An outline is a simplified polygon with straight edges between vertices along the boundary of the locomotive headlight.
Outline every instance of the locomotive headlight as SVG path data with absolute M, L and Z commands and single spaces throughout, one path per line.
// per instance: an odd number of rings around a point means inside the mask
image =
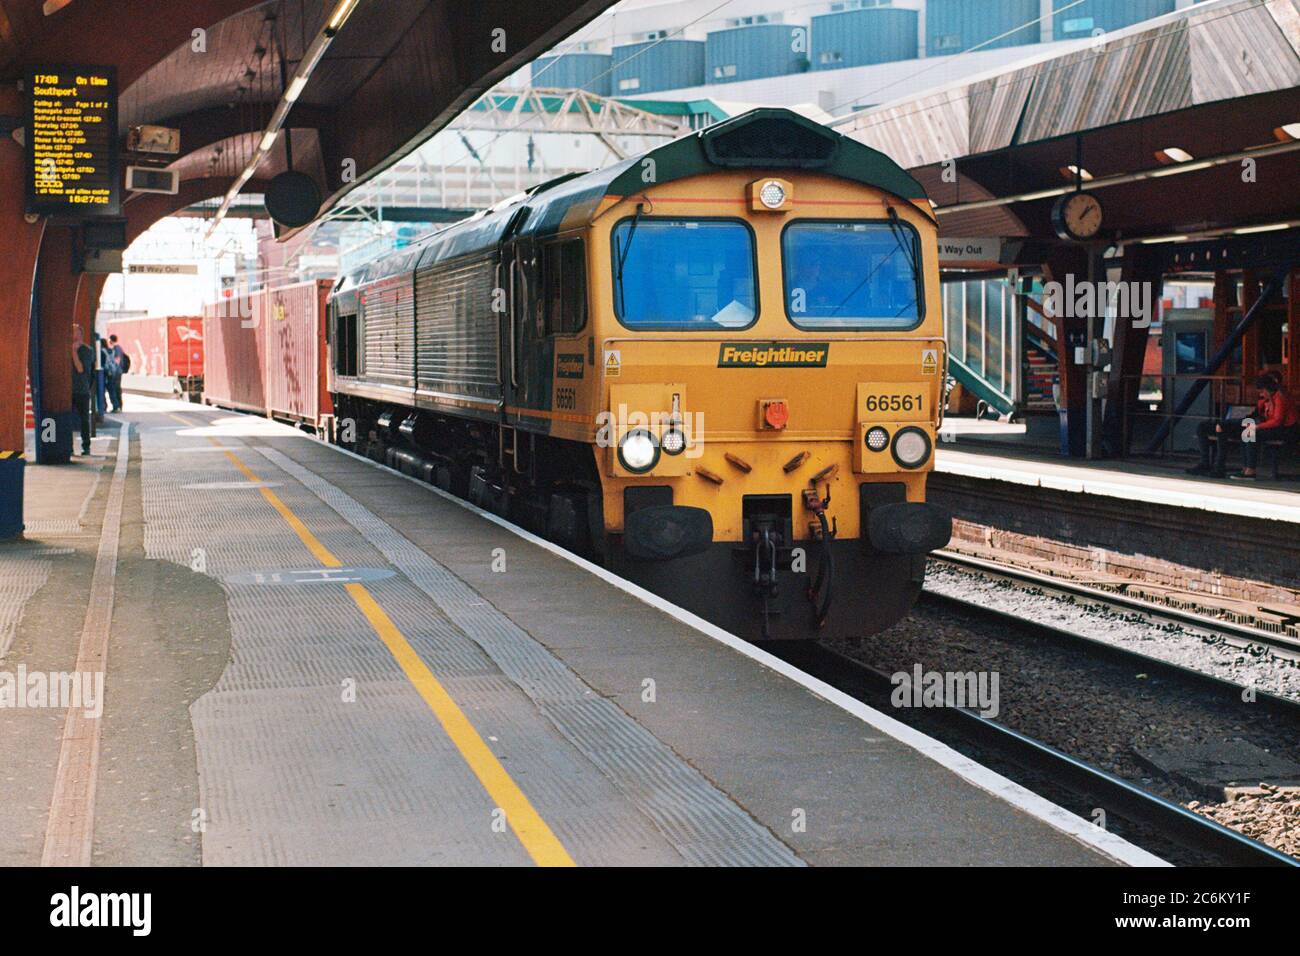
M 868 449 L 873 452 L 881 452 L 889 445 L 889 434 L 885 428 L 878 426 L 874 426 L 868 430 L 865 436 L 865 443 Z
M 635 429 L 626 433 L 620 441 L 617 452 L 619 461 L 625 470 L 635 473 L 643 473 L 651 470 L 658 461 L 660 450 L 652 433 L 645 429 Z
M 760 189 L 759 197 L 764 206 L 770 209 L 779 209 L 786 201 L 787 195 L 785 189 L 779 181 L 767 181 Z
M 660 440 L 660 447 L 665 454 L 676 455 L 682 453 L 686 446 L 686 439 L 684 433 L 674 425 L 664 432 Z
M 892 446 L 893 457 L 897 464 L 906 469 L 914 469 L 924 464 L 931 455 L 931 442 L 927 433 L 918 427 L 904 427 L 896 433 Z

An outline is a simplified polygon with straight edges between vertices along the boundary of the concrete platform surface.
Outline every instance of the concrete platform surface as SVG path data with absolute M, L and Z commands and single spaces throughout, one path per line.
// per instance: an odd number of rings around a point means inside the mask
M 1092 462 L 1048 457 L 1034 451 L 1015 452 L 1003 447 L 981 447 L 975 442 L 959 443 L 938 445 L 935 471 L 945 474 L 1038 487 L 1051 490 L 1122 499 L 1237 516 L 1300 523 L 1300 485 L 1294 482 L 1242 481 L 1186 476 L 1180 466 L 1161 467 L 1146 463 L 1105 460 Z
M 733 637 L 455 499 L 267 420 L 161 400 L 133 401 L 129 460 L 111 478 L 124 497 L 98 762 L 93 774 L 93 862 L 186 864 L 717 865 L 1101 865 L 1160 861 Z M 15 617 L 13 644 L 0 669 L 70 670 L 92 575 L 101 574 L 105 551 L 83 537 L 62 548 L 35 536 L 0 551 L 24 571 L 24 587 L 0 599 L 0 611 Z M 54 815 L 61 710 L 0 709 L 0 754 L 16 812 L 0 816 L 0 864 L 37 862 Z M 27 491 L 34 510 L 76 497 L 58 484 L 80 482 L 68 471 Z M 77 534 L 108 532 L 102 479 L 85 504 Z

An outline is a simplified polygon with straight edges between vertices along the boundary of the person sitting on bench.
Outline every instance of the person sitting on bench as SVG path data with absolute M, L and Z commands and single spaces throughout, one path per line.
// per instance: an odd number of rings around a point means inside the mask
M 1267 392 L 1261 390 L 1255 406 L 1235 405 L 1229 406 L 1218 420 L 1200 422 L 1197 426 L 1197 440 L 1200 457 L 1198 464 L 1188 469 L 1186 473 L 1194 475 L 1208 475 L 1219 478 L 1226 477 L 1227 444 L 1228 429 L 1224 425 L 1240 425 L 1247 417 L 1260 422 L 1267 413 Z M 1270 372 L 1260 376 L 1276 383 L 1276 373 Z M 1211 464 L 1211 448 L 1213 444 L 1214 460 Z
M 1270 441 L 1295 442 L 1300 436 L 1300 416 L 1290 395 L 1281 385 L 1276 377 L 1265 375 L 1256 379 L 1256 385 L 1267 405 L 1255 428 L 1254 441 L 1243 441 L 1243 454 L 1244 466 L 1241 474 L 1231 476 L 1235 479 L 1254 480 L 1257 476 L 1256 469 L 1258 462 L 1260 445 Z

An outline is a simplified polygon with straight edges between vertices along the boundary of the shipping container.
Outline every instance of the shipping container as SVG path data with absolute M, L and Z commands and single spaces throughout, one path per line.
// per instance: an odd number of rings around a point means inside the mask
M 613 49 L 612 95 L 624 96 L 704 85 L 705 79 L 705 42 L 679 39 L 663 39 L 619 46 Z
M 1055 14 L 1053 22 L 1053 35 L 1057 40 L 1078 38 L 1113 31 L 1142 21 L 1175 11 L 1175 0 L 1083 0 L 1083 2 Z
M 333 411 L 326 379 L 327 349 L 325 339 L 326 301 L 333 281 L 311 281 L 262 292 L 265 321 L 265 389 L 268 415 L 279 419 L 318 425 L 322 415 Z
M 814 16 L 811 21 L 812 47 L 812 69 L 817 70 L 837 69 L 913 59 L 918 56 L 918 11 L 910 9 L 878 7 Z
M 706 83 L 724 83 L 804 72 L 811 67 L 808 30 L 805 26 L 782 24 L 762 24 L 712 32 L 706 37 Z
M 1040 13 L 1040 0 L 982 0 L 978 4 L 966 0 L 928 0 L 926 8 L 926 37 L 928 56 L 953 55 L 977 46 L 980 50 L 1037 43 L 1041 39 Z
M 175 380 L 175 391 L 196 393 L 201 390 L 204 358 L 203 319 L 198 316 L 171 316 L 154 318 L 109 319 L 105 324 L 104 335 L 116 335 L 119 343 L 131 358 L 131 377 L 171 378 Z M 133 382 L 128 378 L 123 384 L 131 389 Z
M 317 280 L 235 296 L 204 309 L 204 334 L 206 339 L 204 403 L 262 414 L 278 419 L 318 428 L 333 409 L 326 382 L 325 306 L 332 281 Z
M 264 412 L 266 407 L 263 374 L 265 355 L 260 293 L 244 294 L 233 293 L 230 297 L 204 307 L 203 335 L 205 341 L 203 402 L 207 404 L 248 411 Z
M 611 73 L 612 57 L 607 54 L 577 52 L 551 56 L 540 57 L 530 66 L 533 87 L 548 88 L 579 89 L 598 95 L 607 96 L 611 94 Z

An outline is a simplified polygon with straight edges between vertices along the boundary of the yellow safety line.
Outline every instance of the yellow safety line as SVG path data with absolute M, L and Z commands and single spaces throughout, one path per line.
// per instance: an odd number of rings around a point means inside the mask
M 574 861 L 487 745 L 469 720 L 365 586 L 359 583 L 344 585 L 357 606 L 436 717 L 489 796 L 506 815 L 506 820 L 534 862 L 541 866 L 575 866 Z M 260 486 L 259 491 L 292 528 L 306 547 L 327 567 L 340 567 L 341 563 L 271 489 Z M 225 455 L 249 481 L 260 482 L 260 478 L 231 451 L 225 450 Z M 216 445 L 221 444 L 209 436 L 209 441 Z
M 575 866 L 574 862 L 552 832 L 461 710 L 365 587 L 356 582 L 344 586 L 437 718 L 496 805 L 505 811 L 507 821 L 533 860 L 540 866 Z

